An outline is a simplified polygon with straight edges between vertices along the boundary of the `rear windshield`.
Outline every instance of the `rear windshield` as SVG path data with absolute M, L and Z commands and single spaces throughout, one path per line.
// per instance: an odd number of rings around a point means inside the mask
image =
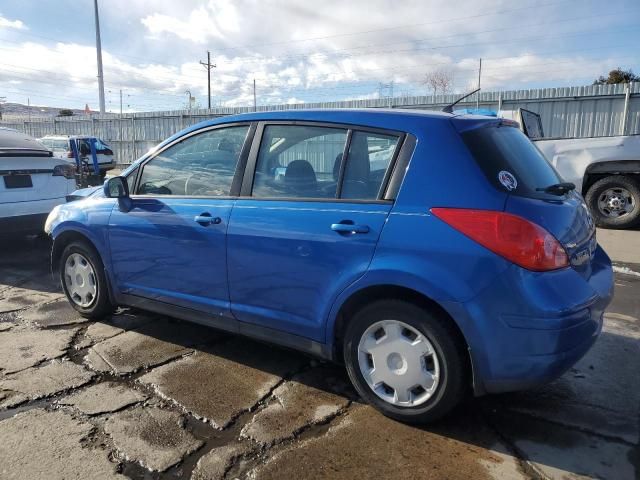
M 546 197 L 549 195 L 536 190 L 558 183 L 562 181 L 558 174 L 542 154 L 526 136 L 515 127 L 497 124 L 474 129 L 461 134 L 465 143 L 489 180 L 497 188 L 518 195 L 530 197 Z

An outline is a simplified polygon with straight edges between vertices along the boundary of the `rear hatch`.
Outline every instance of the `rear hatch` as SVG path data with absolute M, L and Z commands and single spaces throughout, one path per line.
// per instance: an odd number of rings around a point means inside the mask
M 32 156 L 24 157 L 16 157 L 0 156 L 0 203 L 11 203 L 53 199 L 64 197 L 69 189 L 68 181 L 59 165 L 64 162 L 57 158 Z M 72 172 L 72 167 L 68 166 L 69 171 Z
M 51 199 L 63 197 L 67 194 L 68 182 L 64 175 L 72 178 L 72 170 L 59 167 L 62 162 L 58 159 L 52 157 L 52 153 L 34 139 L 18 132 L 0 129 L 0 203 L 9 203 Z
M 594 223 L 582 198 L 576 191 L 561 188 L 543 191 L 549 187 L 564 182 L 560 176 L 535 146 L 517 127 L 513 122 L 497 120 L 473 123 L 461 132 L 464 141 L 489 181 L 498 189 L 508 193 L 505 204 L 505 212 L 520 216 L 542 227 L 555 237 L 565 249 L 572 267 L 586 278 L 590 278 L 592 271 L 592 264 L 597 243 Z

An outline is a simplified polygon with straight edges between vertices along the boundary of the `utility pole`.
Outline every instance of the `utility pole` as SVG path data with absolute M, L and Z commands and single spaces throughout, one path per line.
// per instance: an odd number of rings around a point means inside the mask
M 481 76 L 482 62 L 482 58 L 480 58 L 479 61 L 478 81 L 478 93 L 476 99 L 476 109 L 479 109 L 480 87 L 481 89 Z
M 123 126 L 122 121 L 123 105 L 122 98 L 122 89 L 119 90 L 120 102 L 120 106 L 119 127 L 119 147 L 122 149 Z
M 253 79 L 253 98 L 254 108 L 254 112 L 257 111 L 256 91 L 256 81 L 257 80 Z
M 105 113 L 105 104 L 104 83 L 103 72 L 102 59 L 101 44 L 100 33 L 99 20 L 98 5 L 97 0 L 94 0 L 95 21 L 96 37 L 97 64 L 98 70 L 99 99 L 100 107 L 100 113 L 103 114 Z
M 207 51 L 207 62 L 200 61 L 200 64 L 204 66 L 207 70 L 208 90 L 208 108 L 211 109 L 211 70 L 212 68 L 216 68 L 216 64 L 211 64 L 210 53 L 211 52 Z

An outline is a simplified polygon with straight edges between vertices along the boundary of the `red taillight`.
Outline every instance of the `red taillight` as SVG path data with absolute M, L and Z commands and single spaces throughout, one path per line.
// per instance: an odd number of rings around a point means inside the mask
M 73 152 L 72 151 L 68 151 L 70 152 L 67 152 L 67 158 L 74 158 Z
M 497 211 L 450 208 L 432 208 L 431 212 L 437 217 L 486 248 L 512 262 L 524 268 L 534 271 L 545 271 L 559 269 L 569 265 L 568 257 L 564 249 L 555 237 L 538 225 L 518 216 Z
M 70 164 L 62 164 L 60 165 L 56 165 L 53 170 L 52 176 L 62 176 L 68 179 L 75 179 L 75 167 Z

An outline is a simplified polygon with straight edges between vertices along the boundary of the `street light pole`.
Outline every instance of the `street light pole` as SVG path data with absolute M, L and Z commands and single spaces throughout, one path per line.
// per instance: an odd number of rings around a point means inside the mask
M 97 66 L 98 70 L 99 99 L 100 107 L 100 113 L 103 114 L 105 113 L 105 100 L 104 87 L 103 70 L 102 59 L 101 44 L 100 31 L 99 20 L 98 5 L 97 0 L 94 0 L 95 23 L 96 35 Z

